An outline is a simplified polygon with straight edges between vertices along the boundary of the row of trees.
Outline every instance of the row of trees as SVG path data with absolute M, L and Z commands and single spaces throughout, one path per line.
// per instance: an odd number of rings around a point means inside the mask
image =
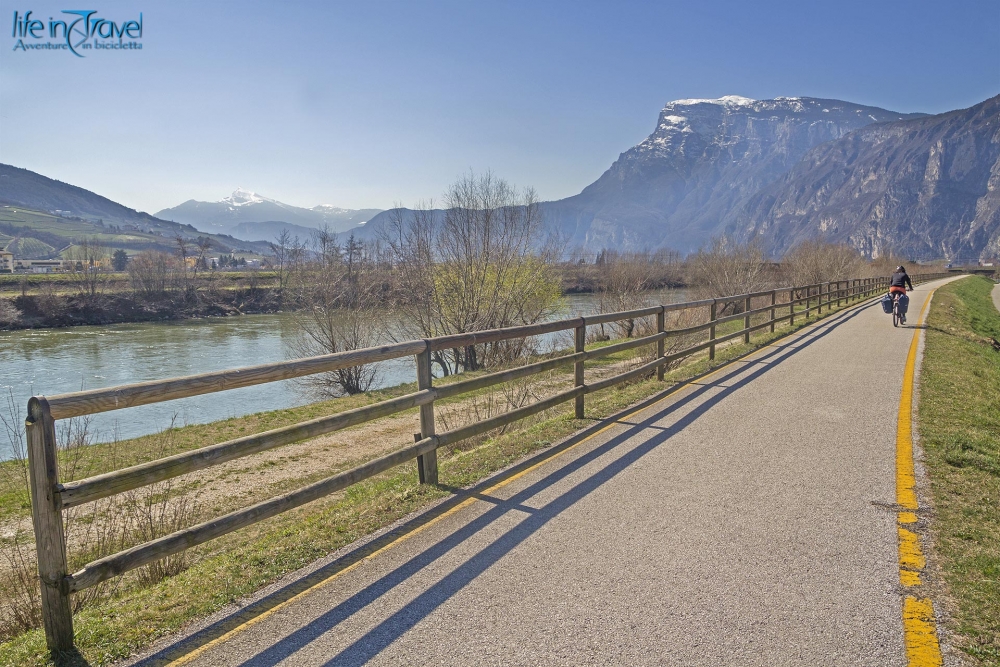
M 587 263 L 601 312 L 641 309 L 657 299 L 649 290 L 666 285 L 687 285 L 695 298 L 721 297 L 784 286 L 809 284 L 843 278 L 885 274 L 901 260 L 892 256 L 868 263 L 854 248 L 815 241 L 799 245 L 778 263 L 767 256 L 759 242 L 740 243 L 718 237 L 700 252 L 683 259 L 675 252 L 637 253 L 602 251 L 590 264 L 582 257 L 560 262 L 554 244 L 543 238 L 537 196 L 533 190 L 516 188 L 492 174 L 467 174 L 447 189 L 441 210 L 426 201 L 409 210 L 396 205 L 376 241 L 364 243 L 350 235 L 344 243 L 323 229 L 304 242 L 283 232 L 272 246 L 278 282 L 287 302 L 296 304 L 302 337 L 292 351 L 303 357 L 374 346 L 388 341 L 432 337 L 535 323 L 550 315 L 560 302 L 562 273 Z M 442 375 L 513 363 L 537 350 L 524 340 L 461 347 L 434 352 L 435 371 Z M 345 369 L 316 380 L 316 387 L 327 396 L 367 391 L 376 379 L 375 366 Z M 613 333 L 624 338 L 642 334 L 637 322 L 623 322 Z
M 238 268 L 246 266 L 246 260 L 232 255 L 221 255 L 218 262 L 210 265 L 207 256 L 213 246 L 210 237 L 198 237 L 192 240 L 177 234 L 174 240 L 176 248 L 174 254 L 156 250 L 147 250 L 130 257 L 123 249 L 111 250 L 94 238 L 84 238 L 73 245 L 66 253 L 70 271 L 76 275 L 76 282 L 83 296 L 96 297 L 108 281 L 110 271 L 127 273 L 133 290 L 147 297 L 153 296 L 186 285 L 189 277 L 197 278 L 199 270 L 208 270 L 220 266 Z

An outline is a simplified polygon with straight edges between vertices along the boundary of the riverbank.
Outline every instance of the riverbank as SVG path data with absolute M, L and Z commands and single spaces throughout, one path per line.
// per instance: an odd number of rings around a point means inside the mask
M 101 293 L 90 295 L 78 293 L 72 294 L 46 294 L 17 296 L 12 299 L 0 299 L 9 305 L 0 304 L 0 330 L 11 330 L 161 321 L 280 312 L 282 303 L 279 293 L 274 288 L 257 288 L 252 290 L 232 289 L 206 290 L 188 289 L 141 296 L 128 291 Z
M 209 271 L 187 278 L 178 284 L 157 292 L 133 290 L 127 273 L 100 274 L 100 279 L 89 286 L 87 276 L 81 273 L 0 275 L 0 331 L 78 326 L 167 321 L 295 311 L 300 305 L 278 286 L 277 274 L 272 271 Z M 562 296 L 599 294 L 602 284 L 600 266 L 584 264 L 566 264 L 559 267 L 560 288 Z M 642 291 L 647 292 L 687 288 L 674 267 L 660 267 L 658 273 L 643 278 Z

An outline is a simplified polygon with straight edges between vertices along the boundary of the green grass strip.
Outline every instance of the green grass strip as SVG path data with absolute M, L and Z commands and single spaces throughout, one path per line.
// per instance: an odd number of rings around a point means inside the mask
M 918 425 L 935 510 L 930 525 L 943 574 L 956 604 L 949 628 L 958 634 L 961 648 L 987 665 L 1000 666 L 1000 351 L 994 348 L 994 341 L 1000 340 L 1000 316 L 990 298 L 994 283 L 983 277 L 970 277 L 939 288 L 935 295 L 929 315 L 918 402 Z

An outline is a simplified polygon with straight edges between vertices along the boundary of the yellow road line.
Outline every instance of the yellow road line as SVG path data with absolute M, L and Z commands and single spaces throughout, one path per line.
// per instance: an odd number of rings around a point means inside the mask
M 903 526 L 916 523 L 918 504 L 916 494 L 912 431 L 912 406 L 916 364 L 922 324 L 936 288 L 926 297 L 917 320 L 917 328 L 913 334 L 906 361 L 897 422 L 896 455 L 896 501 L 899 508 L 898 514 L 899 574 L 901 584 L 906 588 L 918 587 L 922 583 L 920 575 L 926 564 L 917 533 Z M 905 649 L 909 667 L 938 667 L 943 664 L 936 628 L 933 604 L 930 599 L 906 595 L 902 610 Z
M 262 612 L 214 639 L 167 663 L 162 667 L 180 667 L 188 664 L 210 650 L 320 589 L 372 559 L 415 536 L 448 517 L 478 501 L 477 497 L 469 497 L 427 522 L 403 534 L 387 544 L 282 602 Z M 655 401 L 625 414 L 575 443 L 504 479 L 482 491 L 480 495 L 486 495 L 507 485 L 618 425 L 624 420 L 658 405 L 664 401 L 673 398 L 684 389 L 701 383 L 728 368 L 731 364 L 757 355 L 781 343 L 789 343 L 789 336 L 802 333 L 825 321 L 825 317 L 746 355 L 725 363 L 709 373 L 676 387 L 666 390 L 668 393 Z M 846 308 L 836 312 L 846 312 Z
M 928 599 L 919 599 L 913 596 L 907 596 L 904 601 L 903 608 L 903 621 L 906 632 L 906 653 L 909 667 L 940 667 L 943 663 L 935 627 L 935 620 L 932 602 Z
M 926 566 L 926 561 L 920 548 L 917 533 L 898 526 L 899 550 L 899 559 L 900 567 L 908 569 L 918 573 Z

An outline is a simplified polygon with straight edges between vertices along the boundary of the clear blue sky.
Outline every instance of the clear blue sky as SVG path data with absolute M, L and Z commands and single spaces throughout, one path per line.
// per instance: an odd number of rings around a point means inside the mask
M 1000 1 L 908 1 L 602 2 L 275 2 L 99 1 L 90 4 L 1 0 L 0 17 L 0 160 L 96 191 L 129 206 L 153 212 L 189 199 L 218 200 L 239 186 L 299 206 L 385 207 L 436 197 L 463 171 L 490 169 L 518 185 L 533 185 L 545 200 L 573 195 L 598 177 L 620 154 L 652 132 L 660 108 L 671 99 L 737 94 L 750 97 L 805 96 L 836 98 L 903 111 L 939 112 L 966 107 L 1000 93 Z M 142 51 L 93 53 L 80 59 L 64 52 L 13 52 L 12 13 L 30 11 L 44 20 L 83 5 L 118 23 L 143 15 Z

